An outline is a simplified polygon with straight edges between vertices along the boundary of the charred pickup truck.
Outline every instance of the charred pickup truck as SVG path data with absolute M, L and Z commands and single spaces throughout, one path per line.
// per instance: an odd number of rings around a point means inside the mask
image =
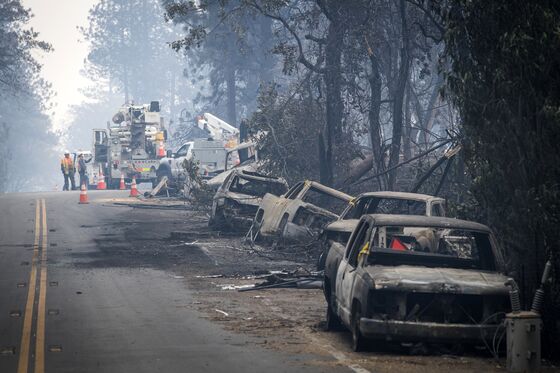
M 312 241 L 316 239 L 324 225 L 338 218 L 338 212 L 343 210 L 352 199 L 349 195 L 313 181 L 304 181 L 296 184 L 285 194 L 279 197 L 272 194 L 266 194 L 263 199 L 255 217 L 251 230 L 256 233 L 251 235 L 263 238 L 279 239 L 285 242 L 303 242 Z
M 272 177 L 249 171 L 238 169 L 234 169 L 225 179 L 217 191 L 213 198 L 212 210 L 209 225 L 218 227 L 242 229 L 247 230 L 251 224 L 264 195 L 268 193 L 271 195 L 281 195 L 288 190 L 288 186 L 285 180 L 281 178 Z
M 504 285 L 508 278 L 504 276 L 504 262 L 491 231 L 484 225 L 450 218 L 395 215 L 363 215 L 353 231 L 343 252 L 333 247 L 327 256 L 324 289 L 327 305 L 327 326 L 331 328 L 340 323 L 352 331 L 353 350 L 363 349 L 366 338 L 406 342 L 423 341 L 452 342 L 479 342 L 493 338 L 504 314 L 510 310 L 508 288 Z M 330 277 L 332 273 L 336 273 L 336 277 Z
M 321 236 L 322 253 L 319 259 L 318 268 L 321 271 L 324 267 L 324 261 L 331 245 L 339 245 L 343 248 L 362 215 L 369 214 L 392 214 L 430 216 L 445 216 L 445 200 L 442 198 L 424 194 L 388 191 L 378 191 L 374 192 L 363 193 L 351 201 L 337 220 L 326 225 L 323 229 Z

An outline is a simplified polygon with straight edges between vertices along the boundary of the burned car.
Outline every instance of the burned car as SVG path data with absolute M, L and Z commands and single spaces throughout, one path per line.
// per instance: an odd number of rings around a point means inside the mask
M 262 198 L 265 194 L 276 195 L 281 195 L 289 189 L 285 179 L 268 176 L 257 173 L 244 170 L 234 169 L 225 179 L 217 191 L 213 198 L 212 209 L 209 225 L 218 227 L 242 229 L 246 230 L 250 225 L 261 202 Z
M 324 290 L 327 303 L 327 323 L 329 328 L 341 323 L 352 331 L 353 350 L 362 350 L 366 339 L 379 339 L 405 342 L 424 341 L 451 342 L 479 342 L 493 338 L 505 314 L 510 308 L 503 258 L 492 233 L 486 226 L 477 223 L 441 217 L 428 217 L 397 215 L 363 215 L 353 231 L 344 250 L 340 252 L 334 245 L 327 258 L 324 285 Z
M 445 216 L 445 199 L 425 194 L 387 191 L 372 192 L 363 193 L 350 202 L 337 220 L 330 223 L 324 227 L 321 236 L 322 253 L 318 265 L 319 270 L 323 270 L 325 258 L 331 245 L 337 243 L 344 246 L 358 222 L 361 216 L 368 214 L 390 214 L 430 216 Z
M 263 238 L 278 238 L 288 242 L 303 242 L 315 240 L 319 234 L 324 225 L 338 218 L 338 213 L 344 209 L 353 198 L 349 195 L 313 181 L 304 181 L 295 185 L 285 194 L 279 197 L 272 194 L 265 195 L 257 212 L 253 225 L 254 235 Z
M 213 177 L 206 182 L 206 185 L 213 190 L 217 190 L 223 183 L 226 178 L 235 170 L 241 170 L 251 172 L 256 172 L 259 165 L 259 161 L 257 148 L 255 142 L 244 142 L 233 148 L 228 150 L 225 155 L 224 166 L 225 166 L 224 171 Z

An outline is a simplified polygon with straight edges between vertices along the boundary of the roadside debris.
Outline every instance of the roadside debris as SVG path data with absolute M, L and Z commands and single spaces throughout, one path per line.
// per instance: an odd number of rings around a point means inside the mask
M 184 210 L 185 208 L 185 204 L 173 204 L 163 205 L 159 204 L 139 203 L 131 203 L 113 202 L 113 205 L 130 207 L 134 208 L 143 209 L 153 209 L 176 210 Z
M 313 289 L 318 289 L 322 288 L 322 284 L 321 280 L 316 278 L 311 277 L 309 278 L 302 278 L 294 280 L 287 280 L 275 283 L 269 284 L 266 282 L 258 285 L 254 285 L 249 288 L 240 288 L 238 291 L 242 292 L 247 291 L 267 289 L 278 288 L 290 288 Z
M 161 192 L 165 192 L 167 197 L 169 197 L 169 189 L 167 183 L 168 185 L 168 176 L 164 176 L 160 179 L 159 183 L 149 192 L 147 192 L 143 195 L 148 198 L 152 198 L 161 193 Z
M 226 284 L 224 284 L 226 285 L 220 285 L 221 290 L 236 290 L 252 288 L 256 285 L 252 284 L 242 285 Z
M 222 314 L 227 317 L 230 315 L 226 312 L 219 309 L 215 309 L 215 311 Z
M 211 238 L 213 235 L 209 232 L 184 231 L 173 231 L 171 232 L 170 233 L 170 239 L 177 240 L 185 240 L 196 241 L 201 238 Z
M 255 284 L 249 287 L 243 288 L 237 288 L 240 292 L 264 289 L 279 288 L 287 288 L 318 289 L 322 288 L 322 272 L 312 272 L 299 270 L 294 272 L 288 273 L 284 272 L 271 274 L 266 276 L 264 281 L 258 284 Z

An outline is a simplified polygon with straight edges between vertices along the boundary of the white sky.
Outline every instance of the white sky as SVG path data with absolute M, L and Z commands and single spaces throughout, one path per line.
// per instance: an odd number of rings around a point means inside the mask
M 52 44 L 55 51 L 37 56 L 38 60 L 43 64 L 42 77 L 52 83 L 56 96 L 52 99 L 56 105 L 54 109 L 55 113 L 52 117 L 55 128 L 64 128 L 68 123 L 68 110 L 71 105 L 81 103 L 85 98 L 78 90 L 88 85 L 89 81 L 81 75 L 80 71 L 83 67 L 83 62 L 87 55 L 87 44 L 78 40 L 82 37 L 76 26 L 86 26 L 88 10 L 99 0 L 22 0 L 24 6 L 31 9 L 34 16 L 28 24 L 40 33 L 39 38 Z

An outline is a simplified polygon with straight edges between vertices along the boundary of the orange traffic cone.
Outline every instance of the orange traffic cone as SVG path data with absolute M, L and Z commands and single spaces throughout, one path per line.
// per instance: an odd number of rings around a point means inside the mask
M 99 190 L 106 190 L 106 186 L 105 179 L 103 174 L 102 169 L 100 169 L 99 176 L 99 180 L 98 180 L 96 189 Z
M 124 175 L 122 173 L 121 175 L 119 187 L 119 190 L 125 190 L 126 188 L 124 179 Z
M 79 200 L 79 204 L 87 204 L 89 203 L 87 194 L 87 190 L 85 184 L 82 184 L 81 187 L 80 197 Z
M 132 197 L 137 197 L 139 194 L 137 188 L 136 180 L 134 176 L 132 179 L 130 194 L 129 196 Z
M 163 142 L 164 141 L 159 141 L 159 145 L 157 155 L 158 158 L 162 158 L 166 156 L 164 147 Z

